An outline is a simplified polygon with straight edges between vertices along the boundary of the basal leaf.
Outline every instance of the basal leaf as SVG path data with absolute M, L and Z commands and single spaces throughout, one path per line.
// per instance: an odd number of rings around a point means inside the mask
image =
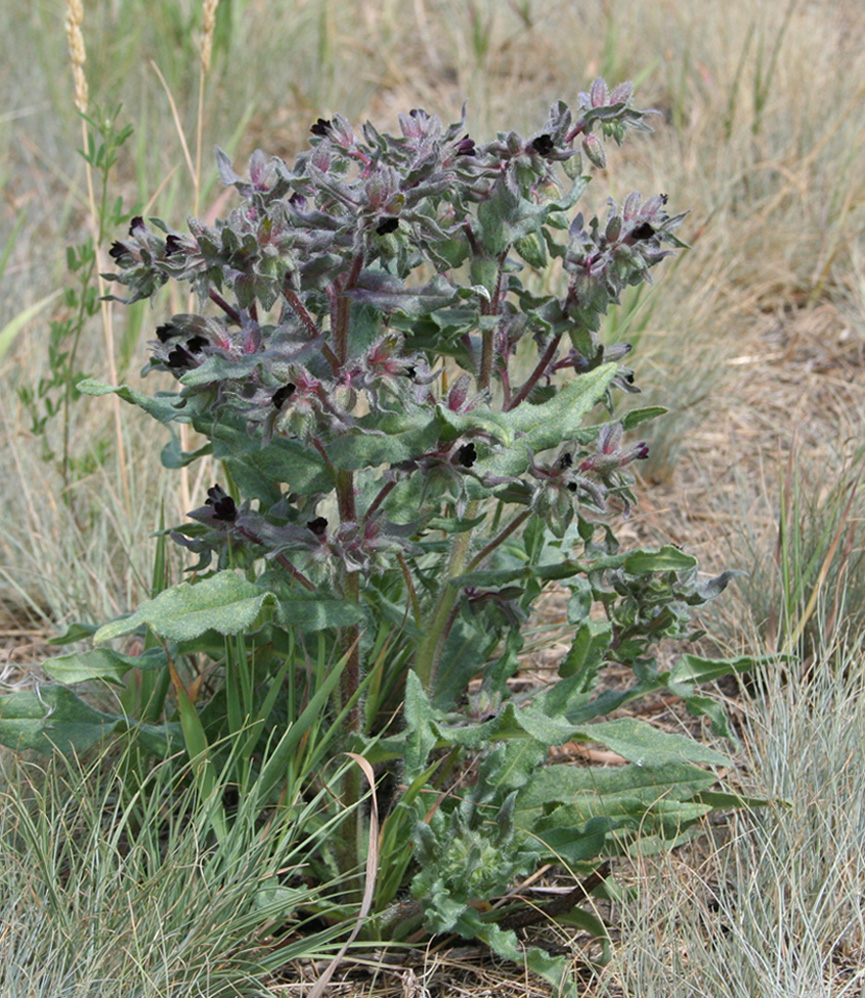
M 53 679 L 67 685 L 99 679 L 122 685 L 123 676 L 131 669 L 154 669 L 164 667 L 167 661 L 166 653 L 160 648 L 150 650 L 139 656 L 123 655 L 107 648 L 99 648 L 87 652 L 70 654 L 47 659 L 42 664 L 43 671 Z
M 64 686 L 49 686 L 0 696 L 0 743 L 16 751 L 34 750 L 49 755 L 56 749 L 62 752 L 83 752 L 99 742 L 116 729 L 122 718 L 102 713 L 87 704 Z
M 621 718 L 613 720 L 600 722 L 581 728 L 578 734 L 584 740 L 599 743 L 640 766 L 662 767 L 671 763 L 704 763 L 724 766 L 730 763 L 726 757 L 692 738 L 662 731 L 647 722 L 633 718 Z

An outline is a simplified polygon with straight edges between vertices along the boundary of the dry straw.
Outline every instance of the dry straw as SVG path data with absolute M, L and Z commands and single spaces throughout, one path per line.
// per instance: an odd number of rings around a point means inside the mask
M 218 4 L 218 0 L 204 0 L 203 7 L 203 21 L 201 47 L 201 72 L 206 75 L 210 68 L 213 36 L 215 27 L 216 11 Z
M 74 102 L 78 111 L 83 114 L 87 112 L 88 96 L 88 87 L 84 69 L 86 54 L 81 26 L 83 21 L 83 5 L 82 0 L 66 0 L 66 31 L 74 82 Z
M 84 13 L 82 0 L 66 0 L 66 31 L 74 82 L 74 105 L 81 115 L 86 114 L 88 103 L 88 86 L 84 68 L 86 53 L 82 28 Z M 97 260 L 96 274 L 101 304 L 101 310 L 110 377 L 113 384 L 117 384 L 113 339 L 113 314 L 109 303 L 105 299 L 106 290 L 102 272 L 99 225 L 91 165 L 88 161 L 85 167 L 91 228 Z M 121 479 L 126 508 L 130 510 L 130 499 L 119 400 L 116 394 L 113 398 L 114 420 Z M 82 119 L 82 132 L 83 150 L 88 148 L 87 123 Z

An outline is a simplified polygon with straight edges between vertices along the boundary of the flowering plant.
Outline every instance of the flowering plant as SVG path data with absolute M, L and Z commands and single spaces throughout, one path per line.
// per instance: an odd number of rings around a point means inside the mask
M 187 282 L 198 296 L 199 311 L 175 315 L 157 327 L 147 369 L 172 375 L 177 387 L 153 395 L 89 380 L 78 387 L 90 396 L 115 392 L 165 424 L 187 423 L 208 442 L 186 454 L 173 436 L 162 458 L 176 468 L 209 454 L 223 469 L 204 501 L 170 537 L 194 554 L 193 580 L 158 593 L 135 612 L 95 631 L 96 649 L 49 662 L 57 679 L 125 681 L 130 670 L 150 676 L 135 716 L 97 713 L 62 685 L 41 691 L 56 715 L 14 730 L 30 744 L 88 744 L 111 731 L 135 731 L 149 750 L 164 753 L 181 737 L 206 789 L 222 765 L 272 807 L 288 787 L 316 782 L 327 759 L 346 751 L 360 759 L 375 798 L 389 803 L 381 828 L 374 808 L 365 808 L 359 771 L 340 779 L 343 832 L 313 863 L 339 871 L 376 933 L 406 939 L 423 930 L 475 936 L 514 956 L 519 917 L 482 909 L 545 858 L 596 874 L 601 859 L 648 837 L 672 838 L 731 795 L 706 792 L 716 777 L 694 763 L 723 763 L 719 753 L 631 718 L 600 719 L 652 691 L 670 689 L 724 733 L 723 713 L 695 685 L 744 665 L 685 654 L 670 668 L 657 658 L 662 638 L 693 639 L 690 610 L 721 593 L 732 573 L 701 582 L 693 558 L 674 547 L 621 551 L 611 516 L 634 503 L 629 467 L 649 450 L 625 435 L 664 410 L 645 406 L 614 417 L 616 394 L 637 392 L 624 345 L 609 347 L 599 340 L 600 320 L 625 287 L 650 280 L 650 269 L 683 244 L 675 234 L 684 216 L 667 214 L 667 195 L 610 201 L 604 219 L 572 213 L 589 180 L 583 168 L 605 166 L 604 142 L 648 126 L 628 83 L 611 90 L 598 79 L 573 111 L 560 101 L 535 135 L 504 132 L 486 144 L 418 109 L 400 116 L 397 136 L 335 117 L 312 125 L 310 146 L 293 165 L 255 151 L 244 179 L 218 151 L 219 175 L 238 194 L 237 208 L 212 226 L 192 218 L 185 233 L 139 216 L 111 250 L 126 303 L 149 297 L 168 281 Z M 525 623 L 541 593 L 554 581 L 569 590 L 570 649 L 542 688 L 518 682 Z M 548 749 L 572 740 L 602 743 L 629 763 L 613 773 L 548 764 Z M 132 632 L 144 635 L 147 651 L 137 660 L 105 645 Z M 598 684 L 609 665 L 630 666 L 634 679 L 620 689 Z M 531 966 L 558 981 L 562 966 L 535 950 Z M 355 873 L 365 861 L 376 874 L 362 901 Z M 4 698 L 0 738 L 11 739 L 12 698 Z M 535 275 L 562 269 L 562 287 L 548 291 Z M 592 915 L 569 913 L 597 936 L 604 928 Z M 209 697 L 200 683 L 202 657 L 211 662 Z M 216 833 L 230 817 L 217 810 Z

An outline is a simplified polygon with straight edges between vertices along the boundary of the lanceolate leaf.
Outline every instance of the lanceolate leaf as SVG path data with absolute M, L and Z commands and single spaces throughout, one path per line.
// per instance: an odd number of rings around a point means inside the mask
M 645 422 L 663 415 L 668 411 L 665 407 L 659 406 L 649 406 L 630 410 L 624 415 L 621 421 L 624 429 L 627 431 L 635 428 Z
M 0 743 L 16 751 L 34 750 L 49 755 L 55 748 L 64 753 L 85 751 L 96 744 L 122 724 L 122 719 L 102 713 L 87 704 L 71 691 L 61 686 L 47 686 L 0 697 Z
M 105 647 L 86 652 L 70 654 L 47 659 L 43 664 L 43 669 L 51 678 L 68 685 L 98 679 L 122 685 L 123 676 L 131 669 L 157 669 L 165 666 L 167 662 L 166 653 L 161 649 L 152 649 L 139 656 L 122 655 Z
M 89 378 L 78 383 L 76 387 L 81 394 L 93 396 L 100 396 L 114 393 L 124 400 L 143 409 L 160 422 L 165 423 L 188 416 L 183 401 L 177 393 L 158 393 L 152 397 L 126 386 L 113 386 L 95 379 Z
M 189 641 L 211 630 L 226 635 L 252 629 L 259 620 L 263 608 L 276 602 L 275 596 L 246 581 L 232 571 L 224 571 L 195 584 L 182 583 L 161 593 L 155 599 L 144 602 L 134 614 L 106 625 L 98 630 L 93 638 L 98 644 L 133 632 L 142 625 L 146 625 L 155 633 L 166 639 L 176 641 Z
M 578 767 L 560 764 L 549 766 L 537 774 L 520 793 L 517 804 L 517 813 L 543 808 L 555 803 L 567 804 L 576 808 L 582 822 L 596 816 L 621 817 L 631 814 L 636 806 L 647 807 L 662 799 L 689 800 L 716 782 L 716 775 L 686 763 L 670 763 L 659 768 L 633 764 L 607 769 Z
M 729 759 L 692 738 L 661 731 L 647 722 L 632 718 L 621 718 L 614 720 L 601 722 L 580 728 L 577 734 L 581 739 L 599 743 L 639 766 L 658 767 L 683 762 L 705 763 L 723 766 L 729 765 Z

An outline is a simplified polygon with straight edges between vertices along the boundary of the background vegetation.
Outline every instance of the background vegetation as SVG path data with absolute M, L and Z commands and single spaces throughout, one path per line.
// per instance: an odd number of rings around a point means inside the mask
M 861 617 L 864 598 L 861 483 L 865 345 L 865 171 L 865 12 L 855 0 L 684 2 L 525 0 L 391 0 L 350 4 L 342 0 L 222 0 L 217 9 L 212 62 L 203 93 L 202 172 L 195 182 L 202 5 L 181 0 L 94 0 L 83 12 L 90 113 L 122 103 L 117 124 L 135 128 L 112 169 L 109 193 L 128 212 L 145 209 L 179 228 L 196 198 L 203 214 L 219 215 L 221 194 L 209 150 L 218 142 L 241 164 L 255 146 L 288 156 L 302 147 L 311 121 L 335 112 L 389 126 L 399 110 L 420 105 L 450 121 L 467 98 L 472 134 L 489 137 L 503 121 L 530 129 L 557 96 L 572 100 L 596 75 L 636 81 L 641 104 L 659 109 L 653 137 L 632 139 L 611 161 L 607 185 L 619 201 L 634 187 L 667 191 L 675 205 L 693 209 L 679 233 L 694 247 L 609 319 L 607 336 L 635 343 L 633 364 L 648 397 L 673 409 L 657 426 L 637 510 L 624 530 L 685 545 L 713 575 L 731 565 L 749 572 L 712 625 L 734 652 L 784 651 L 791 663 L 783 675 L 756 674 L 748 689 L 724 691 L 736 700 L 741 727 L 740 779 L 749 790 L 784 797 L 790 805 L 726 823 L 700 844 L 617 871 L 636 899 L 603 914 L 619 929 L 615 960 L 587 986 L 594 995 L 858 996 L 865 981 L 865 839 Z M 87 239 L 91 218 L 61 3 L 15 8 L 0 0 L 8 29 L 0 38 L 0 391 L 0 476 L 4 530 L 0 534 L 0 679 L 9 686 L 34 685 L 45 641 L 75 619 L 101 621 L 130 608 L 148 592 L 154 551 L 147 535 L 199 504 L 210 479 L 162 471 L 150 421 L 129 408 L 115 427 L 104 400 L 80 399 L 68 411 L 68 469 L 42 456 L 63 453 L 66 428 L 61 413 L 37 433 L 20 393 L 51 377 L 50 326 L 76 312 L 60 290 L 74 284 L 65 249 Z M 291 993 L 292 984 L 263 978 L 244 946 L 250 915 L 219 893 L 236 874 L 215 872 L 216 909 L 204 908 L 192 951 L 179 914 L 200 889 L 175 875 L 168 895 L 148 866 L 134 876 L 136 895 L 108 888 L 121 873 L 98 867 L 98 838 L 67 855 L 72 827 L 93 827 L 110 801 L 109 788 L 87 808 L 30 830 L 4 803 L 3 856 L 15 855 L 0 891 L 4 924 L 26 925 L 41 947 L 30 959 L 57 961 L 56 994 L 144 994 Z M 98 314 L 84 325 L 76 360 L 82 370 L 107 378 L 111 364 L 133 385 L 154 326 L 184 304 L 167 300 L 114 314 L 110 348 Z M 434 953 L 423 965 L 356 985 L 367 993 L 476 986 L 494 971 Z M 58 911 L 76 897 L 78 917 L 51 936 L 43 921 L 48 887 Z M 36 790 L 45 784 L 33 771 L 9 770 L 6 801 L 20 799 L 25 777 Z M 193 869 L 194 830 L 166 828 L 162 835 L 191 836 L 176 850 L 178 870 Z M 81 776 L 67 770 L 48 781 L 61 801 Z M 26 973 L 3 987 L 14 998 L 38 994 Z M 555 629 L 538 623 L 538 655 L 554 654 Z M 500 986 L 530 994 L 511 968 L 495 972 Z M 14 957 L 0 928 L 0 968 Z M 86 974 L 74 960 L 89 952 Z M 680 723 L 659 711 L 657 723 Z

